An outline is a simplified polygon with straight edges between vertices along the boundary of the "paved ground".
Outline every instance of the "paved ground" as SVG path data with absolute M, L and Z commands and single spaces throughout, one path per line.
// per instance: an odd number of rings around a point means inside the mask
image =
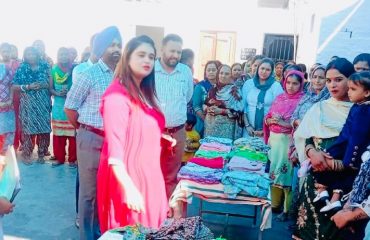
M 3 222 L 6 239 L 35 239 L 47 240 L 57 239 L 59 240 L 78 239 L 78 229 L 74 226 L 75 212 L 75 184 L 76 170 L 67 166 L 61 166 L 53 169 L 48 161 L 45 165 L 35 164 L 30 166 L 26 166 L 20 163 L 20 168 L 22 179 L 22 189 L 15 201 L 16 207 L 12 214 L 4 217 Z M 238 240 L 251 239 L 257 239 L 258 228 L 252 228 L 252 219 L 236 218 L 230 218 L 228 227 L 224 233 L 225 216 L 204 214 L 204 219 L 206 223 L 217 236 L 222 235 L 228 239 Z M 264 232 L 263 239 L 291 239 L 286 227 L 288 223 L 273 223 L 273 228 Z M 228 206 L 217 204 L 206 204 L 204 208 L 209 209 L 224 210 L 239 213 L 248 211 L 252 212 L 254 208 L 243 206 Z M 196 215 L 198 211 L 199 201 L 195 200 L 188 210 L 189 215 Z

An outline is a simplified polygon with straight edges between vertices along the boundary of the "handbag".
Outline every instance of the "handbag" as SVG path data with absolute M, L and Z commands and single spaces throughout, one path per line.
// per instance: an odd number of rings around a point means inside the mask
M 15 152 L 13 146 L 10 146 L 7 150 L 5 158 L 5 163 L 1 179 L 0 180 L 0 196 L 5 198 L 12 202 L 19 191 L 21 187 L 20 184 L 20 175 L 18 166 Z

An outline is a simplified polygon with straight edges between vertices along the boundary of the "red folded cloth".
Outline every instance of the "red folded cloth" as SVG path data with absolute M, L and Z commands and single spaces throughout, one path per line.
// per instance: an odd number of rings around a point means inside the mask
M 200 166 L 212 168 L 219 169 L 223 168 L 224 164 L 224 160 L 222 157 L 212 158 L 194 157 L 188 162 L 191 162 L 200 165 Z

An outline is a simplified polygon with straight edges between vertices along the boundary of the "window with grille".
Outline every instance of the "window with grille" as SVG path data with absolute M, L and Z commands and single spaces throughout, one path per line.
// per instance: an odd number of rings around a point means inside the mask
M 272 59 L 276 61 L 279 60 L 283 60 L 285 61 L 294 59 L 294 36 L 292 35 L 283 35 L 269 34 L 265 34 L 263 49 L 263 55 Z

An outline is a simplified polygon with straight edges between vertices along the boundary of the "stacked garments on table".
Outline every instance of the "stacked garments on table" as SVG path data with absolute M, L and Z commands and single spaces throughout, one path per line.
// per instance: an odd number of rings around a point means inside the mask
M 204 138 L 200 140 L 201 145 L 202 144 L 207 143 L 218 143 L 228 146 L 233 146 L 233 141 L 231 139 L 227 138 L 223 138 L 207 136 L 207 137 Z
M 267 198 L 268 196 L 271 181 L 265 171 L 265 167 L 268 159 L 267 156 L 267 151 L 268 147 L 261 141 L 255 138 L 251 138 L 247 139 L 239 139 L 235 141 L 235 147 L 232 153 L 230 154 L 231 158 L 226 167 L 227 171 L 222 178 L 222 182 L 224 185 L 224 192 L 230 197 L 234 199 L 239 192 L 243 191 L 251 196 L 262 198 Z M 259 152 L 255 149 L 261 150 Z
M 177 176 L 179 180 L 183 179 L 190 180 L 200 183 L 211 184 L 216 184 L 221 182 L 221 179 L 224 172 L 224 163 L 229 156 L 230 152 L 232 148 L 232 139 L 210 137 L 206 137 L 200 141 L 201 145 L 193 158 L 189 160 L 187 164 L 181 168 Z
M 194 181 L 199 183 L 210 184 L 217 184 L 221 182 L 221 179 L 224 172 L 223 169 L 212 168 L 204 167 L 194 163 L 190 162 L 189 161 L 186 165 L 181 168 L 177 175 L 177 177 L 180 181 L 182 179 Z
M 247 138 L 240 138 L 234 141 L 234 146 L 238 148 L 239 147 L 249 148 L 250 149 L 255 151 L 260 152 L 267 154 L 270 149 L 270 147 L 264 143 L 263 139 L 262 138 L 254 137 L 249 137 Z

